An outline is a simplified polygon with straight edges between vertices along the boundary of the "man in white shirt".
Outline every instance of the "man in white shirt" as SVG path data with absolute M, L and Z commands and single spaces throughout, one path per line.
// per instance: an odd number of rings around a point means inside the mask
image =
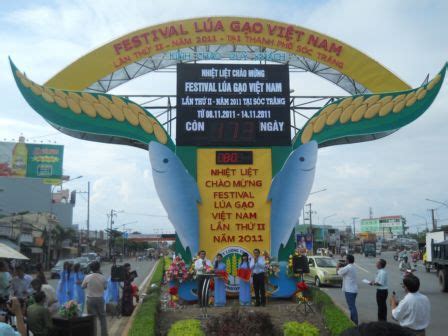
M 339 263 L 336 270 L 338 274 L 343 277 L 343 282 L 342 289 L 345 295 L 346 300 L 350 313 L 350 317 L 353 322 L 358 326 L 358 315 L 356 307 L 356 299 L 358 290 L 356 270 L 354 264 L 354 256 L 349 254 L 346 257 L 347 265 L 341 268 Z
M 88 314 L 94 315 L 98 317 L 100 321 L 101 327 L 101 336 L 107 336 L 108 332 L 107 329 L 107 325 L 105 309 L 104 292 L 107 287 L 107 281 L 105 277 L 100 273 L 100 265 L 97 261 L 93 261 L 90 265 L 90 268 L 93 273 L 90 274 L 85 277 L 82 283 L 82 288 L 86 288 L 87 306 L 87 310 Z
M 403 299 L 398 303 L 394 293 L 390 300 L 392 311 L 392 317 L 399 322 L 401 326 L 406 327 L 413 330 L 417 336 L 425 336 L 425 330 L 428 326 L 430 322 L 430 303 L 428 298 L 424 295 L 418 292 L 420 285 L 419 279 L 413 275 L 408 275 L 403 280 L 403 287 L 407 293 Z
M 20 265 L 15 268 L 15 272 L 16 274 L 13 279 L 12 278 L 11 285 L 12 295 L 20 299 L 27 299 L 31 292 L 31 288 L 30 286 L 32 279 L 33 278 L 29 275 L 24 273 L 23 269 Z
M 252 274 L 253 284 L 256 301 L 256 306 L 265 306 L 266 302 L 265 287 L 265 260 L 263 256 L 260 256 L 260 250 L 255 248 L 253 252 L 254 254 L 254 258 L 250 260 L 250 267 Z
M 376 299 L 378 307 L 378 321 L 387 321 L 387 306 L 386 302 L 388 294 L 388 277 L 387 273 L 384 268 L 386 267 L 386 261 L 380 258 L 376 264 L 378 271 L 375 280 L 370 282 L 370 286 L 377 286 Z
M 206 252 L 202 249 L 199 253 L 199 257 L 195 262 L 194 267 L 197 277 L 197 293 L 199 306 L 202 307 L 203 305 L 202 298 L 203 290 L 203 286 L 206 279 L 207 278 L 203 275 L 208 273 L 211 268 L 211 264 L 210 260 L 206 259 Z

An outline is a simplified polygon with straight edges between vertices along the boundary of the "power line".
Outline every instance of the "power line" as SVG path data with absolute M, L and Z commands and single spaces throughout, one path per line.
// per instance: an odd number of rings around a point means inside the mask
M 165 215 L 156 215 L 152 214 L 138 213 L 133 213 L 125 211 L 124 213 L 129 215 L 133 215 L 149 217 L 161 217 L 166 218 L 169 216 Z

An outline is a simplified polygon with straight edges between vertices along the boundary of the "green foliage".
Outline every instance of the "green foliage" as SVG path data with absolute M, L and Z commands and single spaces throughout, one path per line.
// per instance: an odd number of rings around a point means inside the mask
M 176 239 L 174 244 L 172 248 L 173 248 L 176 254 L 177 255 L 181 254 L 182 258 L 186 264 L 191 264 L 192 261 L 194 256 L 191 255 L 191 253 L 190 248 L 184 249 L 184 248 L 178 237 L 177 233 L 176 235 Z
M 337 336 L 341 334 L 345 330 L 355 326 L 353 322 L 349 318 L 340 308 L 335 305 L 329 295 L 323 292 L 317 288 L 313 288 L 312 291 L 313 298 L 313 302 L 315 305 L 321 312 L 323 316 L 324 323 L 326 327 L 329 331 L 332 336 Z
M 168 333 L 168 336 L 205 336 L 205 333 L 202 331 L 200 322 L 197 320 L 193 319 L 190 319 L 186 320 L 182 320 L 177 322 L 172 325 Z
M 313 287 L 312 289 L 311 287 L 312 292 L 313 302 L 318 308 L 320 310 L 321 310 L 326 306 L 331 305 L 335 305 L 334 304 L 332 300 L 328 295 L 317 288 Z
M 347 316 L 343 311 L 334 305 L 332 306 L 326 306 L 322 309 L 324 322 L 327 328 L 332 336 L 338 336 L 347 329 L 355 326 L 354 324 Z
M 160 286 L 164 270 L 164 259 L 159 259 L 159 261 L 151 279 L 151 284 L 157 284 L 157 288 L 152 288 L 149 286 L 147 291 L 147 295 L 144 299 L 136 315 L 132 326 L 129 332 L 128 336 L 151 336 L 156 335 L 157 319 L 157 315 L 159 306 L 160 294 Z
M 296 246 L 295 235 L 295 230 L 292 230 L 290 237 L 286 245 L 287 246 L 280 247 L 279 251 L 278 260 L 279 261 L 288 261 L 289 259 L 289 255 L 291 255 L 293 253 Z
M 283 329 L 284 336 L 318 336 L 320 333 L 319 329 L 313 325 L 307 322 L 300 323 L 293 321 L 295 322 L 288 322 L 284 324 Z

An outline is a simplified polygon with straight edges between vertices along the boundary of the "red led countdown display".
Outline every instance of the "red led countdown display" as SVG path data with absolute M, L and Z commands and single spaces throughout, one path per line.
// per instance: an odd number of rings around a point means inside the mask
M 216 164 L 253 164 L 253 152 L 251 151 L 217 151 L 216 154 Z

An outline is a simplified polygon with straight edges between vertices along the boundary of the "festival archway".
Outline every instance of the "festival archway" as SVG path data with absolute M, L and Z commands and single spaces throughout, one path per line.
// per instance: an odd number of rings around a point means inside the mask
M 313 182 L 317 148 L 328 146 L 374 140 L 390 134 L 419 117 L 433 102 L 443 82 L 446 65 L 433 80 L 413 89 L 375 61 L 357 50 L 335 39 L 301 27 L 262 19 L 234 17 L 213 17 L 176 21 L 142 29 L 118 38 L 82 57 L 53 77 L 43 86 L 31 81 L 11 63 L 17 85 L 27 102 L 54 127 L 65 133 L 81 139 L 130 145 L 149 150 L 154 180 L 157 191 L 178 235 L 176 249 L 188 262 L 200 248 L 206 248 L 213 256 L 219 251 L 236 263 L 238 253 L 257 247 L 271 252 L 280 262 L 279 277 L 271 280 L 277 288 L 272 295 L 278 297 L 287 297 L 295 291 L 294 280 L 287 276 L 287 260 L 294 246 L 293 229 Z M 240 73 L 272 73 L 289 71 L 286 67 L 274 68 L 263 64 L 281 63 L 291 68 L 300 68 L 327 79 L 350 93 L 349 97 L 331 99 L 321 108 L 291 137 L 277 145 L 268 141 L 291 124 L 287 121 L 273 125 L 269 108 L 265 107 L 263 122 L 254 120 L 251 127 L 264 125 L 267 142 L 229 143 L 221 142 L 215 146 L 202 142 L 175 142 L 154 114 L 127 98 L 108 94 L 110 90 L 139 76 L 180 63 L 206 64 L 189 70 L 210 72 L 232 71 L 224 66 L 201 62 L 210 59 L 250 63 L 235 69 Z M 260 86 L 272 87 L 279 110 L 273 110 L 276 114 L 289 112 L 289 82 L 283 76 L 274 83 L 269 81 Z M 206 89 L 203 96 L 216 91 L 216 79 L 203 79 Z M 235 182 L 230 173 L 220 183 L 222 169 L 235 174 L 237 163 L 241 171 Z M 206 100 L 212 112 L 222 97 Z M 181 292 L 187 300 L 192 298 L 191 288 L 185 285 Z M 203 113 L 206 119 L 223 118 L 221 113 Z M 187 130 L 197 134 L 207 126 L 204 120 L 198 128 Z M 231 121 L 241 118 L 235 111 L 224 117 Z M 242 179 L 249 171 L 258 176 L 256 180 Z M 216 200 L 228 195 L 235 199 L 216 204 Z M 194 101 L 183 106 L 183 99 L 178 109 L 185 111 Z M 232 155 L 236 161 L 228 162 L 225 155 Z M 237 270 L 230 264 L 232 274 Z M 241 190 L 228 192 L 233 187 Z M 311 164 L 303 166 L 303 160 Z

